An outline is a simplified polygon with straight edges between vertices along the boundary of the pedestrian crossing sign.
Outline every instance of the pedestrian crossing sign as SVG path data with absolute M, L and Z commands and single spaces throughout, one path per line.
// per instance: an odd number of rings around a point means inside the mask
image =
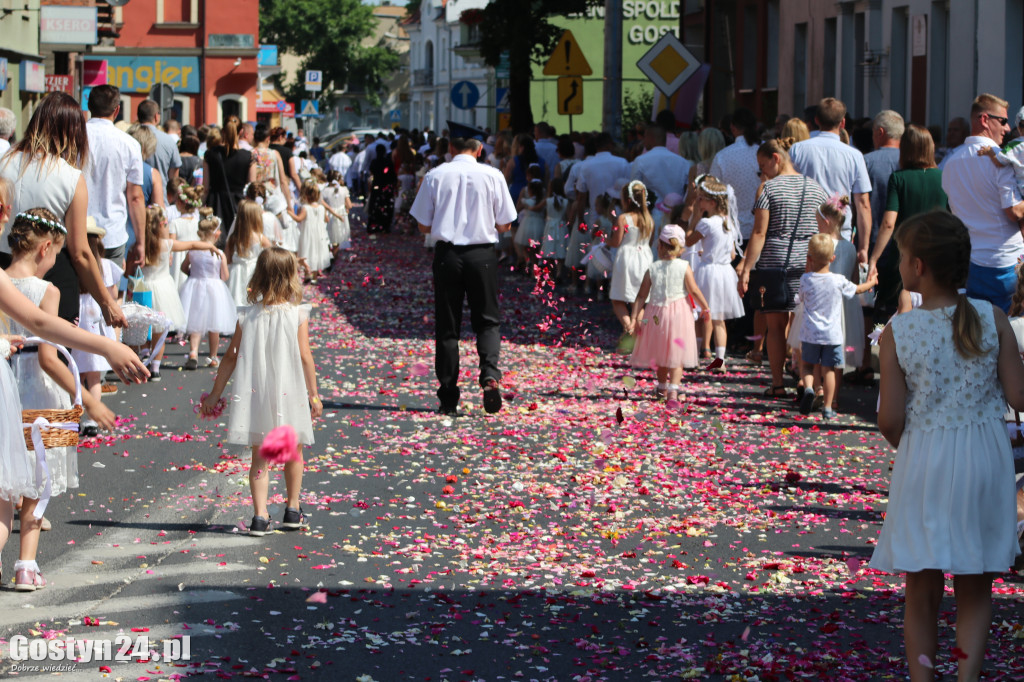
M 319 117 L 318 104 L 317 100 L 301 100 L 300 112 L 300 116 L 305 117 Z

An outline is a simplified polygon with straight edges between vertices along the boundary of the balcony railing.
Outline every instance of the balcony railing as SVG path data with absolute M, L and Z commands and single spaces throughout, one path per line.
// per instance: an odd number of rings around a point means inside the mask
M 413 86 L 433 86 L 433 69 L 419 69 L 414 71 L 413 76 Z

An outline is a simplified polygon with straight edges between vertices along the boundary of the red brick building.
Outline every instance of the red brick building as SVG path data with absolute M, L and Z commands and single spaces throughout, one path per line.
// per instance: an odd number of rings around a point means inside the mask
M 134 119 L 137 105 L 149 95 L 154 85 L 164 83 L 174 88 L 173 103 L 168 103 L 174 118 L 185 124 L 221 123 L 232 113 L 246 121 L 256 118 L 257 84 L 257 56 L 259 45 L 259 0 L 132 0 L 125 5 L 114 9 L 113 22 L 118 34 L 113 40 L 113 46 L 96 45 L 84 59 L 107 62 L 106 81 L 120 88 L 123 96 L 122 108 L 127 118 Z M 84 91 L 91 83 L 83 83 Z

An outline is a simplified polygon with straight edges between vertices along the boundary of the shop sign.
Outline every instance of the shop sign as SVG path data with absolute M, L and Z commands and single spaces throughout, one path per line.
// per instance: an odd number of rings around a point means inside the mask
M 71 78 L 70 75 L 60 75 L 46 74 L 45 81 L 46 92 L 64 92 L 68 94 L 72 94 Z
M 8 59 L 0 57 L 0 91 L 6 90 L 7 81 L 8 63 Z
M 41 93 L 46 91 L 45 74 L 45 70 L 44 65 L 40 62 L 24 61 L 20 63 L 20 72 L 21 90 L 25 92 L 30 92 Z
M 169 85 L 177 93 L 199 93 L 199 59 L 195 57 L 170 57 L 127 56 L 123 57 L 107 57 L 107 83 L 116 86 L 123 92 L 148 93 L 154 85 L 161 83 Z M 87 64 L 97 60 L 85 60 Z
M 40 9 L 40 43 L 53 44 L 95 45 L 98 41 L 97 32 L 97 7 L 72 7 L 52 5 L 43 5 Z

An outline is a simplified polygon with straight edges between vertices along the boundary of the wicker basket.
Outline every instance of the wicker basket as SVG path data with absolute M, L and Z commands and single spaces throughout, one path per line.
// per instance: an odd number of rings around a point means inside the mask
M 74 377 L 76 391 L 73 407 L 66 409 L 39 409 L 22 411 L 24 438 L 28 449 L 33 451 L 32 426 L 36 419 L 42 417 L 52 425 L 41 427 L 40 433 L 44 447 L 49 448 L 77 446 L 79 441 L 78 427 L 83 410 L 82 405 L 80 380 L 78 367 L 73 358 L 66 348 L 37 337 L 28 337 L 25 344 L 47 344 L 55 347 L 66 359 Z

